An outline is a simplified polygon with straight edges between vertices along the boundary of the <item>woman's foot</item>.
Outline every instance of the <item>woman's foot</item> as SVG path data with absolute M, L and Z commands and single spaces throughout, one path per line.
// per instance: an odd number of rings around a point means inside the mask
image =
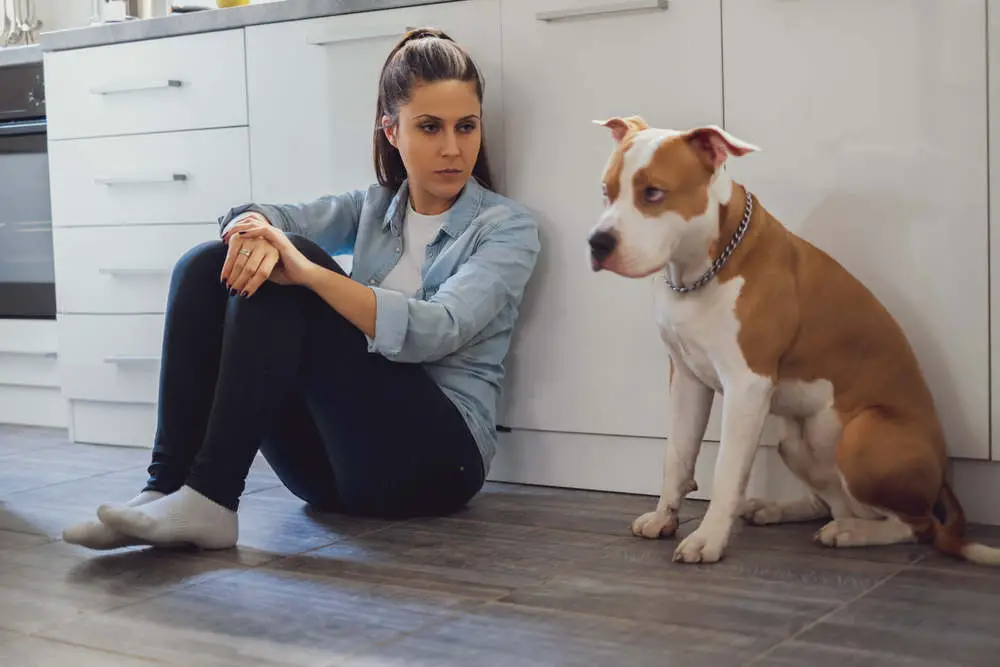
M 236 512 L 216 503 L 192 488 L 185 485 L 176 492 L 149 503 L 134 507 L 103 505 L 97 509 L 100 521 L 113 529 L 158 546 L 170 546 L 182 544 L 192 544 L 204 549 L 227 549 L 236 545 L 238 534 L 238 522 Z
M 75 524 L 64 529 L 62 535 L 65 542 L 97 550 L 110 550 L 132 546 L 143 545 L 149 543 L 140 539 L 116 530 L 99 521 L 92 521 Z M 128 507 L 135 507 L 143 505 L 163 497 L 162 493 L 154 491 L 144 491 L 124 504 Z

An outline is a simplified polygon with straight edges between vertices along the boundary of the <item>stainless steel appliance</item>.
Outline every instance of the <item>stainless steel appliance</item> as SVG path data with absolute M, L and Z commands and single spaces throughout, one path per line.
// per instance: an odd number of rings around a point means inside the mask
M 56 308 L 51 213 L 48 164 L 43 70 L 42 63 L 0 67 L 0 318 L 33 319 L 55 319 Z

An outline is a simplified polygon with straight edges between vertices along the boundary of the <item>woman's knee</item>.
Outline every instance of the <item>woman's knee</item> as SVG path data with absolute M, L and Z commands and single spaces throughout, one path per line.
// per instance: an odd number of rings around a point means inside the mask
M 221 271 L 227 254 L 227 246 L 222 240 L 211 240 L 199 244 L 186 251 L 175 263 L 172 274 L 174 282 L 191 280 L 202 281 L 210 277 L 218 281 L 221 275 Z

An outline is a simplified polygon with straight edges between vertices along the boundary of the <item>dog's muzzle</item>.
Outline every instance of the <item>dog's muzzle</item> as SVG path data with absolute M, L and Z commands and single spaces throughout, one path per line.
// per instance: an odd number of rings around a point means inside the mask
M 592 268 L 595 272 L 601 270 L 603 263 L 612 253 L 617 246 L 618 240 L 616 236 L 608 231 L 598 231 L 591 235 L 588 241 L 589 242 Z

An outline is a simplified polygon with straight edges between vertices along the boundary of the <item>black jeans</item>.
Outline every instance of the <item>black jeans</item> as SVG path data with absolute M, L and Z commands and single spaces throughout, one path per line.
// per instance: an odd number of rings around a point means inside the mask
M 458 510 L 480 490 L 485 480 L 481 454 L 461 414 L 420 365 L 395 363 L 367 350 L 366 336 L 310 290 L 266 282 L 250 299 L 231 295 L 219 279 L 227 248 L 220 240 L 198 245 L 183 256 L 174 269 L 167 302 L 158 409 L 158 423 L 147 489 L 169 493 L 186 484 L 222 505 L 236 509 L 252 462 L 259 449 L 288 490 L 317 509 L 388 518 L 443 514 Z M 341 267 L 326 252 L 303 237 L 291 236 L 292 241 L 311 261 L 343 274 Z

